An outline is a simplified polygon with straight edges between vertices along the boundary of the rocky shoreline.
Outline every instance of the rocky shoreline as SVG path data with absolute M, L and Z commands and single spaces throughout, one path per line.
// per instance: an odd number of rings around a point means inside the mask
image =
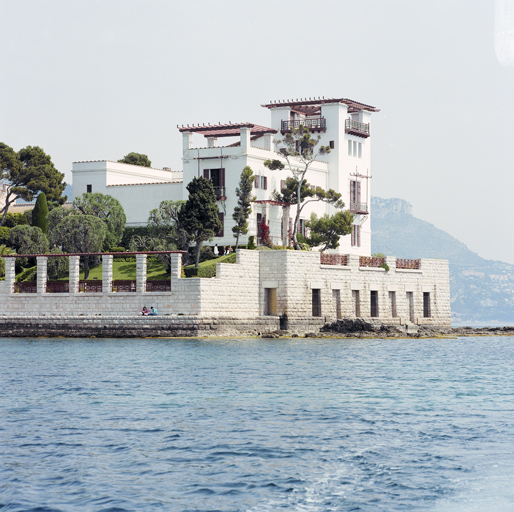
M 349 319 L 345 319 L 326 325 L 318 332 L 306 333 L 302 337 L 315 338 L 434 338 L 448 338 L 482 336 L 514 336 L 514 326 L 494 327 L 467 327 L 443 328 L 419 326 L 396 326 L 370 323 L 360 319 L 353 320 Z M 293 333 L 270 333 L 262 336 L 266 338 L 291 337 L 299 337 L 300 335 Z

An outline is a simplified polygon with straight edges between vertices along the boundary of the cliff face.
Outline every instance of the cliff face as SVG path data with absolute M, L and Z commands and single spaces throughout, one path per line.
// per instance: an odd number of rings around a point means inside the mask
M 493 323 L 514 323 L 514 265 L 503 262 L 483 259 L 455 238 L 431 224 L 413 216 L 412 207 L 408 202 L 401 199 L 385 199 L 376 197 L 371 200 L 372 222 L 372 252 L 378 252 L 403 258 L 440 258 L 449 260 L 452 320 L 462 322 Z

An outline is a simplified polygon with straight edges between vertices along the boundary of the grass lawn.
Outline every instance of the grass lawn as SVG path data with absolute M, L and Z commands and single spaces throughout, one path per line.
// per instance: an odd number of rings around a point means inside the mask
M 136 261 L 124 262 L 113 261 L 113 280 L 136 280 Z M 147 261 L 147 280 L 163 280 L 170 279 L 170 274 L 166 272 L 165 268 L 160 262 L 154 261 Z M 102 264 L 100 264 L 90 268 L 88 280 L 98 279 L 102 280 Z M 79 279 L 84 280 L 84 271 L 81 270 Z

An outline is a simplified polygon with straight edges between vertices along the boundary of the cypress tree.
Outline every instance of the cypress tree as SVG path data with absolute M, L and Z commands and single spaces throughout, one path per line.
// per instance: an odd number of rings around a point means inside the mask
M 38 227 L 46 234 L 48 230 L 48 224 L 47 220 L 48 212 L 48 208 L 46 196 L 44 192 L 40 192 L 37 197 L 36 203 L 34 208 L 32 212 L 32 226 Z

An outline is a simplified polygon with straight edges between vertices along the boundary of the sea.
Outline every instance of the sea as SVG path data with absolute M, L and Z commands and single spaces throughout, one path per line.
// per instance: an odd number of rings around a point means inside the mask
M 1 512 L 169 511 L 174 512 L 377 511 L 490 512 L 514 511 L 514 343 L 513 337 L 473 337 L 448 339 L 180 339 L 0 339 L 0 508 Z

